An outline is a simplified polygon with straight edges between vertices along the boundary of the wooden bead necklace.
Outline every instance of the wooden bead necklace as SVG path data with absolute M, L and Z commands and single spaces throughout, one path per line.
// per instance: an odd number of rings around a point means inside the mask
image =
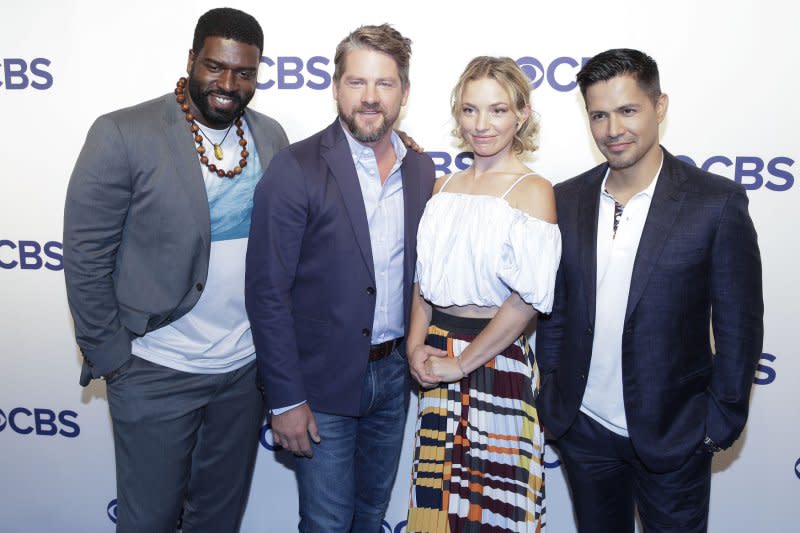
M 184 91 L 188 80 L 183 76 L 177 82 L 175 90 L 176 100 L 185 114 L 185 119 L 190 125 L 190 130 L 194 136 L 194 140 L 198 145 L 196 149 L 201 163 L 207 167 L 210 172 L 215 173 L 220 177 L 225 177 L 232 178 L 237 175 L 241 174 L 242 170 L 247 164 L 247 160 L 249 153 L 246 148 L 247 144 L 242 127 L 241 113 L 232 124 L 236 126 L 236 133 L 239 138 L 238 144 L 242 147 L 239 165 L 230 170 L 218 169 L 214 163 L 209 164 L 209 159 L 205 154 L 206 150 L 203 144 L 204 137 L 200 133 L 201 129 L 195 121 L 194 115 L 190 112 L 190 108 Z M 219 144 L 214 144 L 214 150 L 215 156 L 220 160 L 222 156 L 222 150 Z

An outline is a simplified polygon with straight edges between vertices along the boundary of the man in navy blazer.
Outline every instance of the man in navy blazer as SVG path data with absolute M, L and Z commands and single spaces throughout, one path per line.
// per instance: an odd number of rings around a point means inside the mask
M 359 27 L 338 45 L 334 61 L 333 91 L 339 117 L 322 131 L 278 153 L 256 190 L 246 268 L 246 303 L 256 344 L 260 378 L 264 386 L 275 443 L 297 454 L 296 467 L 300 500 L 300 531 L 379 531 L 394 480 L 402 441 L 408 395 L 408 374 L 403 341 L 408 320 L 416 254 L 416 227 L 433 187 L 434 170 L 431 158 L 407 150 L 392 129 L 408 96 L 410 41 L 388 25 Z
M 763 308 L 760 254 L 743 187 L 678 160 L 660 146 L 658 128 L 667 111 L 668 95 L 661 93 L 656 62 L 636 50 L 618 49 L 601 53 L 587 62 L 578 75 L 593 138 L 608 162 L 554 187 L 564 250 L 556 282 L 554 307 L 550 318 L 539 322 L 536 345 L 543 384 L 537 402 L 543 424 L 556 439 L 571 487 L 580 532 L 634 532 L 634 507 L 638 507 L 644 531 L 707 531 L 712 453 L 729 446 L 738 438 L 747 420 L 749 395 L 763 341 Z

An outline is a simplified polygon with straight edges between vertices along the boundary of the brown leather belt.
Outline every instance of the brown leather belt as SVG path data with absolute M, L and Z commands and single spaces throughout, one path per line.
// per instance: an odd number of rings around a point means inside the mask
M 403 341 L 403 337 L 399 337 L 379 344 L 371 345 L 369 353 L 368 361 L 377 361 L 386 357 L 391 354 L 394 349 Z

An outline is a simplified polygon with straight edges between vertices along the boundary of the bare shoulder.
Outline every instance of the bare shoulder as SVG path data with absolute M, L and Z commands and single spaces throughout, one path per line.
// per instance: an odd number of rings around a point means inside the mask
M 552 183 L 545 178 L 537 174 L 533 174 L 524 178 L 508 195 L 508 201 L 514 207 L 523 211 L 530 215 L 550 223 L 556 223 L 557 219 L 556 217 L 555 198 Z
M 446 174 L 439 177 L 435 178 L 433 190 L 433 194 L 437 194 L 444 185 L 450 178 L 453 174 Z

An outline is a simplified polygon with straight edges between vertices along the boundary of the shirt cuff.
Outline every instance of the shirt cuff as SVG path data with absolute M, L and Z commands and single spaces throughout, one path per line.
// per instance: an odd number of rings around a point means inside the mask
M 302 405 L 306 403 L 306 401 L 301 401 L 301 402 L 288 406 L 272 409 L 270 411 L 272 415 L 280 415 L 285 413 L 294 408 Z

